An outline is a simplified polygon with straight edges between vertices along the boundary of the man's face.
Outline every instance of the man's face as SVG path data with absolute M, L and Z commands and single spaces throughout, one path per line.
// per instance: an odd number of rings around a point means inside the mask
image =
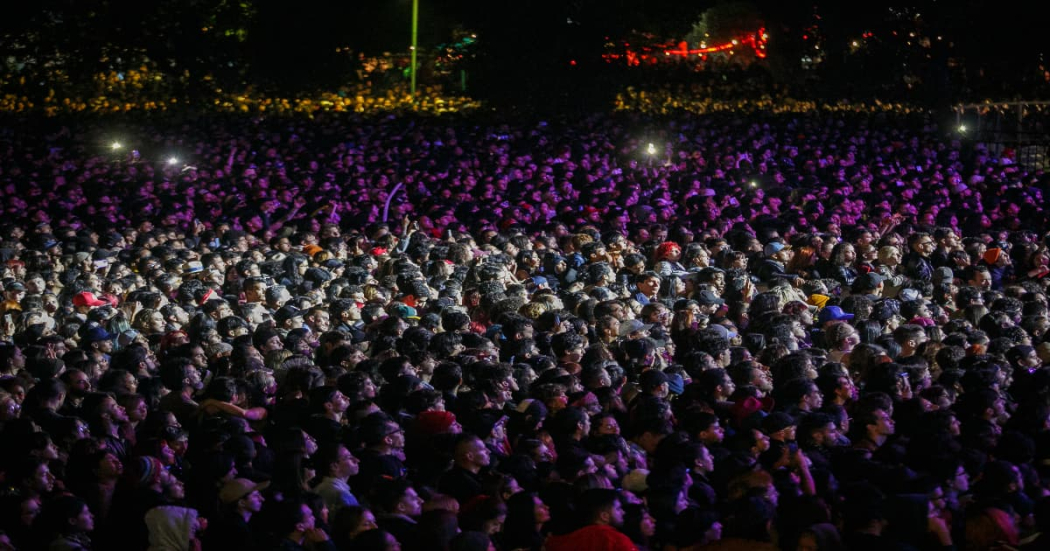
M 488 466 L 491 461 L 490 452 L 482 441 L 476 439 L 473 443 L 471 452 L 473 456 L 473 463 L 480 467 Z
M 970 280 L 970 284 L 975 287 L 982 290 L 991 290 L 992 282 L 988 272 L 981 270 L 974 271 L 973 279 Z
M 876 419 L 875 431 L 877 435 L 886 436 L 894 434 L 895 430 L 895 425 L 891 416 L 886 411 L 880 410 L 875 413 Z
M 308 323 L 313 330 L 318 333 L 322 333 L 327 332 L 330 327 L 330 316 L 328 312 L 318 311 L 307 317 Z
M 919 239 L 913 246 L 913 250 L 923 256 L 928 256 L 933 252 L 936 247 L 935 241 L 930 237 L 926 236 Z
M 403 505 L 402 513 L 410 517 L 418 517 L 421 513 L 421 508 L 423 501 L 413 488 L 409 488 L 402 498 L 400 505 Z
M 753 369 L 751 378 L 750 379 L 750 383 L 764 392 L 771 392 L 773 389 L 773 383 L 771 374 L 767 371 L 763 369 Z
M 660 287 L 660 282 L 659 278 L 653 277 L 649 277 L 644 279 L 637 284 L 639 292 L 648 298 L 652 298 L 658 295 Z
M 624 517 L 624 510 L 621 502 L 617 499 L 614 503 L 610 511 L 610 517 L 609 524 L 615 527 L 622 526 Z

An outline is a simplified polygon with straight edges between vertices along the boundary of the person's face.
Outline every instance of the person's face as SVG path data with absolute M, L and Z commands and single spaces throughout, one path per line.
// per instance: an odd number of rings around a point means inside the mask
M 151 333 L 163 333 L 165 329 L 166 323 L 163 316 L 160 312 L 155 312 L 148 317 L 147 328 Z
M 399 503 L 399 509 L 402 514 L 411 517 L 418 517 L 421 513 L 421 509 L 423 501 L 418 495 L 414 488 L 409 488 L 405 493 Z
M 219 305 L 214 312 L 214 319 L 219 320 L 229 316 L 233 315 L 232 309 L 229 304 L 224 301 Z
M 22 501 L 20 508 L 20 521 L 26 526 L 32 526 L 35 520 L 39 514 L 41 509 L 41 502 L 40 498 L 33 496 Z
M 609 524 L 615 527 L 623 526 L 624 509 L 621 502 L 617 499 L 612 507 L 610 511 L 610 517 Z
M 695 466 L 697 471 L 703 473 L 711 473 L 714 469 L 714 459 L 707 447 L 706 446 L 702 448 L 700 453 L 696 460 L 696 464 Z
M 261 509 L 265 500 L 265 499 L 259 491 L 253 491 L 243 499 L 245 509 L 253 513 L 258 513 Z
M 405 443 L 404 436 L 404 430 L 396 423 L 389 423 L 387 429 L 387 440 L 390 447 L 394 449 L 402 449 Z
M 895 430 L 894 422 L 890 414 L 881 410 L 875 412 L 876 422 L 875 428 L 876 434 L 883 436 L 888 436 L 894 434 Z
M 102 480 L 111 480 L 119 477 L 123 472 L 123 467 L 117 456 L 111 453 L 107 453 L 99 463 L 97 477 Z
M 814 388 L 811 392 L 806 395 L 804 399 L 812 411 L 818 409 L 822 406 L 823 400 L 822 395 L 818 389 Z
M 856 252 L 853 246 L 845 246 L 842 252 L 842 256 L 844 263 L 848 265 L 853 263 L 856 259 Z
M 955 475 L 950 483 L 952 488 L 957 492 L 961 494 L 969 491 L 970 485 L 970 480 L 968 474 L 962 466 L 958 467 Z
M 935 250 L 936 244 L 932 238 L 927 236 L 920 239 L 913 244 L 913 250 L 923 256 L 927 256 Z
M 538 497 L 534 497 L 534 515 L 535 523 L 538 524 L 544 523 L 550 520 L 550 511 L 548 506 Z
M 350 535 L 351 539 L 357 535 L 363 532 L 377 528 L 376 520 L 372 512 L 368 510 L 365 510 L 361 517 L 359 524 L 350 531 Z
M 144 400 L 138 400 L 132 410 L 128 414 L 129 420 L 133 422 L 139 422 L 145 419 L 148 413 L 148 406 Z
M 320 311 L 309 316 L 309 320 L 310 324 L 315 331 L 319 333 L 327 332 L 330 327 L 330 316 L 328 312 Z
M 755 449 L 758 453 L 762 453 L 768 450 L 770 446 L 770 441 L 767 435 L 760 431 L 756 429 L 752 429 L 752 437 L 754 438 L 755 444 L 754 445 Z
M 94 517 L 86 504 L 72 522 L 77 532 L 86 533 L 94 530 Z
M 661 287 L 659 278 L 653 277 L 649 277 L 641 281 L 637 284 L 639 292 L 649 298 L 656 297 Z
M 772 376 L 770 372 L 764 369 L 760 369 L 756 368 L 751 370 L 751 376 L 749 382 L 750 384 L 767 393 L 773 391 L 773 385 Z
M 305 455 L 309 457 L 315 453 L 318 449 L 318 444 L 316 440 L 306 432 L 303 432 L 304 444 L 304 449 Z
M 722 442 L 724 438 L 724 430 L 716 420 L 701 436 L 702 440 L 706 443 L 710 442 L 715 443 Z
M 549 462 L 553 460 L 553 455 L 550 451 L 546 444 L 540 444 L 535 450 L 533 456 L 533 460 L 538 463 Z
M 620 429 L 615 418 L 611 416 L 606 416 L 601 419 L 597 429 L 598 435 L 616 435 L 620 434 Z
M 340 446 L 338 457 L 338 463 L 337 472 L 339 477 L 343 478 L 356 475 L 359 470 L 359 461 L 351 452 L 344 447 Z
M 975 271 L 973 277 L 970 281 L 971 285 L 982 290 L 991 290 L 992 282 L 989 273 L 984 271 Z
M 123 391 L 127 394 L 131 394 L 137 392 L 138 381 L 136 377 L 129 373 L 124 375 L 123 379 L 121 382 Z
M 31 482 L 31 488 L 35 491 L 44 494 L 50 493 L 54 489 L 55 478 L 51 472 L 47 464 L 43 463 L 35 469 Z
M 121 406 L 112 398 L 107 398 L 104 402 L 103 410 L 107 413 L 114 422 L 126 422 L 129 420 L 125 409 Z

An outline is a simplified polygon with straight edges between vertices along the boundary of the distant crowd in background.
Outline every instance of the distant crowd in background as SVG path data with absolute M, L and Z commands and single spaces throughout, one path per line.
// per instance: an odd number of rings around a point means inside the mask
M 315 118 L 169 115 L 135 122 L 100 119 L 0 128 L 0 508 L 0 549 L 632 550 L 1046 549 L 1050 543 L 1050 351 L 1048 213 L 1050 175 L 1020 163 L 1015 150 L 989 150 L 916 111 L 720 112 L 661 120 L 630 113 L 518 123 L 317 113 Z

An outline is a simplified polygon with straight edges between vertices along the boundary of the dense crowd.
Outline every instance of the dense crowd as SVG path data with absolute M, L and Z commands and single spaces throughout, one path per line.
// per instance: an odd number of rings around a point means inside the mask
M 1046 549 L 1050 509 L 1050 351 L 1048 307 L 1047 175 L 947 132 L 922 114 L 891 110 L 872 114 L 837 112 L 684 115 L 670 122 L 626 114 L 510 125 L 482 120 L 353 117 L 165 119 L 115 125 L 113 120 L 8 124 L 0 133 L 0 279 L 0 482 L 0 549 L 630 550 Z

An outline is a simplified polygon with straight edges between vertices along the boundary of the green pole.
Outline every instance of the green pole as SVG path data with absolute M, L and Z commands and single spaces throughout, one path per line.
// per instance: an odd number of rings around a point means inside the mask
M 419 0 L 413 0 L 412 17 L 411 56 L 411 68 L 410 72 L 411 78 L 411 93 L 414 99 L 416 92 L 417 60 L 417 55 L 418 15 L 418 8 Z

